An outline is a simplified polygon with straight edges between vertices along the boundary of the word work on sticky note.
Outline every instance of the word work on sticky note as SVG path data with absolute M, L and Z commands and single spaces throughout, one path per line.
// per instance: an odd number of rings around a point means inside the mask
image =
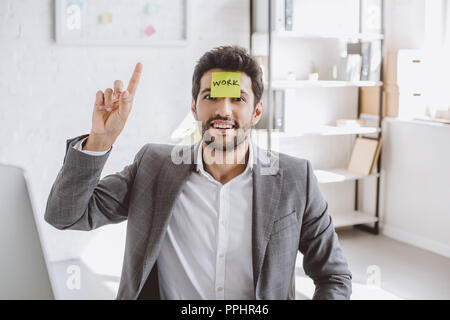
M 212 72 L 211 88 L 211 92 L 210 97 L 230 97 L 239 98 L 241 95 L 241 73 L 237 72 Z

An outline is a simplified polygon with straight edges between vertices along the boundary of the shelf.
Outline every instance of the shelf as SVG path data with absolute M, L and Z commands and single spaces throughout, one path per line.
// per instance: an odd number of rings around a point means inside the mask
M 273 131 L 272 134 L 275 137 L 282 139 L 288 139 L 301 137 L 308 136 L 330 136 L 343 135 L 366 134 L 372 134 L 380 132 L 380 129 L 377 127 L 345 127 L 329 126 L 323 125 L 325 126 L 321 126 L 306 128 L 301 132 L 295 133 L 290 134 L 290 133 L 279 132 Z
M 378 218 L 371 214 L 359 211 L 351 211 L 347 212 L 335 213 L 329 214 L 332 218 L 335 228 L 350 226 L 360 224 L 372 223 L 378 221 Z
M 331 33 L 315 34 L 301 33 L 293 31 L 272 31 L 272 37 L 279 38 L 287 38 L 310 39 L 341 39 L 346 40 L 348 39 L 373 41 L 376 40 L 380 40 L 384 39 L 384 35 L 375 33 L 349 33 L 345 34 L 341 33 Z M 262 33 L 253 33 L 253 38 L 261 38 L 263 39 L 268 37 L 268 33 Z
M 417 119 L 419 118 L 412 119 L 393 117 L 383 117 L 383 120 L 387 122 L 394 123 L 414 124 L 419 125 L 429 126 L 433 127 L 450 128 L 450 123 L 430 121 L 422 120 Z
M 320 96 L 332 92 L 328 88 L 347 89 L 356 94 L 359 102 L 360 94 L 358 87 L 383 87 L 383 82 L 374 74 L 363 79 L 376 80 L 346 81 L 337 79 L 357 79 L 361 77 L 338 76 L 319 74 L 319 80 L 309 80 L 307 66 L 309 59 L 319 59 L 313 62 L 331 71 L 331 64 L 335 63 L 334 69 L 338 66 L 339 75 L 341 70 L 341 61 L 337 59 L 323 63 L 327 55 L 336 55 L 345 46 L 349 52 L 348 43 L 372 42 L 370 50 L 372 58 L 380 52 L 380 66 L 383 65 L 382 43 L 385 37 L 375 29 L 373 33 L 339 32 L 340 28 L 336 24 L 333 30 L 330 22 L 330 32 L 309 28 L 308 32 L 300 28 L 296 31 L 285 31 L 281 25 L 280 31 L 273 31 L 271 27 L 264 32 L 251 32 L 251 53 L 255 56 L 266 57 L 261 62 L 268 73 L 264 85 L 267 91 L 270 87 L 269 96 L 277 91 L 283 91 L 288 95 L 296 90 L 320 89 L 310 90 L 311 94 Z M 290 96 L 284 99 L 274 99 L 270 101 L 270 106 L 275 105 L 285 106 L 279 112 L 283 113 L 283 124 L 287 132 L 282 132 L 274 130 L 257 130 L 252 138 L 260 144 L 270 146 L 274 151 L 287 150 L 292 147 L 294 155 L 303 154 L 295 148 L 300 147 L 298 138 L 303 138 L 332 136 L 363 135 L 381 134 L 382 117 L 376 123 L 372 121 L 363 127 L 354 126 L 350 127 L 337 127 L 335 122 L 327 122 L 333 125 L 326 125 L 314 126 L 315 119 L 309 117 L 296 120 L 295 115 L 286 115 L 289 110 L 286 106 L 296 108 Z M 378 221 L 378 204 L 374 213 L 367 213 L 357 210 L 330 214 L 336 228 L 357 225 L 364 225 Z M 335 169 L 314 171 L 319 183 L 323 184 L 364 179 L 371 177 L 380 177 L 379 173 L 364 176 L 348 172 L 344 167 Z M 279 120 L 274 109 L 268 120 L 269 125 Z M 365 230 L 378 235 L 378 224 L 373 227 L 366 226 Z M 353 203 L 359 204 L 357 187 L 353 198 L 348 200 Z M 358 23 L 361 24 L 365 15 L 364 10 L 359 10 Z M 271 25 L 270 17 L 277 16 L 277 11 L 274 15 L 270 14 L 273 9 L 270 5 L 267 24 Z M 294 70 L 284 70 L 291 59 L 297 61 L 291 66 Z M 376 197 L 377 205 L 379 200 L 380 184 L 376 183 Z M 289 71 L 298 72 L 291 77 L 279 76 Z M 298 60 L 302 55 L 302 50 L 306 50 L 306 61 Z M 380 28 L 383 21 L 383 10 L 380 4 Z M 280 75 L 274 77 L 270 70 L 278 70 Z M 316 51 L 326 54 L 317 58 Z M 255 10 L 260 19 L 263 20 L 260 12 Z M 314 148 L 316 144 L 308 145 L 307 148 Z M 289 50 L 290 55 L 282 54 Z M 281 44 L 282 48 L 274 49 Z M 381 98 L 378 105 L 381 109 Z M 279 61 L 281 69 L 277 69 Z M 360 114 L 358 109 L 358 119 Z
M 276 80 L 272 82 L 271 88 L 276 90 L 285 89 L 294 89 L 306 87 L 369 87 L 380 86 L 384 84 L 380 81 L 351 81 L 329 80 Z M 264 85 L 268 87 L 267 81 Z
M 349 172 L 346 168 L 339 168 L 338 169 L 316 170 L 314 172 L 317 178 L 319 183 L 323 184 L 341 182 L 363 179 L 373 177 L 378 177 L 380 173 L 376 173 L 368 175 L 361 175 Z

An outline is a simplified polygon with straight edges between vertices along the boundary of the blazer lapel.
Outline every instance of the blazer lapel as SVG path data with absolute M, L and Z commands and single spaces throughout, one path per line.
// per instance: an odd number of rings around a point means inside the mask
M 140 292 L 150 272 L 154 262 L 158 256 L 162 241 L 168 226 L 172 212 L 173 207 L 177 197 L 190 174 L 195 167 L 194 160 L 194 149 L 195 145 L 187 147 L 183 147 L 182 152 L 190 152 L 190 161 L 177 164 L 173 162 L 170 154 L 163 165 L 159 176 L 155 199 L 152 222 L 150 230 L 148 234 L 147 245 L 143 261 L 144 267 L 139 290 Z M 174 148 L 179 148 L 175 146 Z
M 253 172 L 253 195 L 252 224 L 252 249 L 254 285 L 256 291 L 265 255 L 266 248 L 270 237 L 271 230 L 280 198 L 282 179 L 282 171 L 279 167 L 278 157 L 276 155 L 266 156 L 267 151 L 256 147 L 255 153 L 257 157 Z

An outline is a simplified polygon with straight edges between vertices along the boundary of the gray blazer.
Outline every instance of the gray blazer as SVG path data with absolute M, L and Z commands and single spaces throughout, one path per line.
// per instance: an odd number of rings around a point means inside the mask
M 86 135 L 67 140 L 65 159 L 50 192 L 44 219 L 53 226 L 61 230 L 90 230 L 112 223 L 117 223 L 127 220 L 126 244 L 121 279 L 117 299 L 159 299 L 157 260 L 170 219 L 173 205 L 188 176 L 195 168 L 194 160 L 178 164 L 173 162 L 171 156 L 174 146 L 162 144 L 146 144 L 136 155 L 134 161 L 120 172 L 106 176 L 100 180 L 101 173 L 110 152 L 102 156 L 90 156 L 71 147 Z M 305 272 L 315 283 L 314 299 L 349 299 L 351 294 L 351 274 L 336 235 L 333 223 L 327 211 L 328 207 L 318 188 L 317 181 L 309 161 L 282 154 L 269 153 L 255 146 L 257 154 L 253 172 L 252 257 L 255 295 L 256 299 L 294 299 L 295 285 L 295 263 L 298 249 L 304 256 L 303 265 Z

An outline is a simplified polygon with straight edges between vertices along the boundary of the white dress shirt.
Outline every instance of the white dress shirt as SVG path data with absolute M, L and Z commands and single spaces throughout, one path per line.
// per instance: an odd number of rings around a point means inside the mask
M 255 299 L 254 289 L 252 259 L 252 226 L 253 184 L 252 171 L 254 159 L 254 151 L 249 138 L 249 155 L 247 167 L 242 173 L 223 185 L 212 177 L 203 167 L 203 154 L 200 141 L 195 147 L 195 156 L 196 170 L 189 177 L 174 204 L 172 215 L 158 260 L 158 275 L 161 299 Z M 108 151 L 98 152 L 82 150 L 82 140 L 73 147 L 90 155 L 102 155 Z
M 106 154 L 111 148 L 111 146 L 108 150 L 104 151 L 98 151 L 82 150 L 82 145 L 84 142 L 89 137 L 85 137 L 85 138 L 79 141 L 75 144 L 73 148 L 87 154 L 91 155 L 100 156 Z

